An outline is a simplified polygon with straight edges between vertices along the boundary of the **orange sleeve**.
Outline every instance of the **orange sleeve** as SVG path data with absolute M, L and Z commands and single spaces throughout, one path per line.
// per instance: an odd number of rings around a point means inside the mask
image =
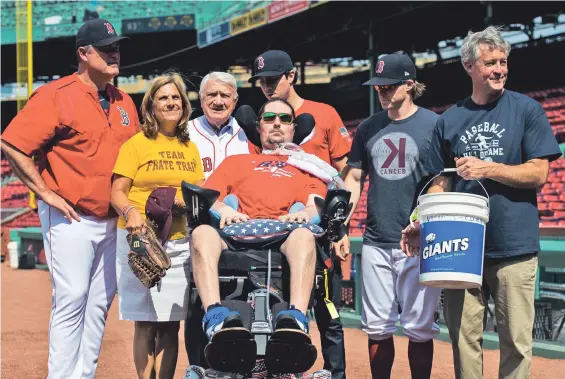
M 327 113 L 328 121 L 328 142 L 331 159 L 340 159 L 349 153 L 352 143 L 351 138 L 341 118 L 334 107 L 330 107 L 331 111 Z
M 54 99 L 55 94 L 49 91 L 42 91 L 40 88 L 31 95 L 23 109 L 13 118 L 2 135 L 2 139 L 26 155 L 31 156 L 34 152 L 38 150 L 54 137 L 59 124 L 59 118 Z
M 324 198 L 326 194 L 327 190 L 327 186 L 323 181 L 308 174 L 305 174 L 301 182 L 304 184 L 301 188 L 298 188 L 296 201 L 301 202 L 306 205 L 307 202 L 310 195 L 318 195 Z
M 230 193 L 232 184 L 235 178 L 231 176 L 236 175 L 241 169 L 235 161 L 235 156 L 229 156 L 218 166 L 208 178 L 203 185 L 204 188 L 213 189 L 220 192 L 219 199 L 222 199 Z

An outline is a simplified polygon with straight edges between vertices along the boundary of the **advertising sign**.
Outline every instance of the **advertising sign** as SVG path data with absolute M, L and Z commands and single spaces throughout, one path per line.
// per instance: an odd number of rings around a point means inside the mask
M 268 6 L 268 21 L 273 22 L 297 13 L 304 10 L 308 9 L 309 1 L 297 1 L 279 0 L 275 1 Z
M 198 32 L 198 39 L 197 43 L 199 48 L 202 48 L 218 42 L 230 37 L 230 21 L 225 21 L 225 22 L 211 26 L 203 30 Z
M 165 16 L 157 17 L 126 19 L 122 20 L 122 34 L 129 35 L 139 33 L 149 33 L 173 31 L 184 30 L 195 30 L 194 14 L 186 14 L 184 15 Z
M 246 13 L 240 16 L 235 17 L 230 20 L 231 32 L 232 36 L 239 34 L 265 24 L 267 23 L 267 6 L 262 8 L 256 9 Z

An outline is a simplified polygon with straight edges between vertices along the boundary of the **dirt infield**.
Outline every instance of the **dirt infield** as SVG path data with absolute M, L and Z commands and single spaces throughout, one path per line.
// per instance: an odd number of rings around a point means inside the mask
M 51 286 L 48 272 L 37 270 L 13 270 L 4 263 L 1 269 L 2 278 L 1 335 L 2 342 L 1 355 L 1 377 L 7 379 L 28 379 L 45 378 L 47 374 L 47 332 L 50 308 Z M 117 310 L 117 300 L 111 308 L 104 338 L 96 377 L 102 379 L 129 379 L 136 378 L 132 356 L 133 323 L 118 321 Z M 346 329 L 347 376 L 351 379 L 370 378 L 366 337 L 362 331 L 355 329 Z M 435 345 L 435 356 L 432 378 L 445 379 L 453 378 L 451 344 L 437 341 Z M 558 378 L 565 370 L 565 360 L 553 360 L 534 357 L 532 378 Z M 393 378 L 410 378 L 407 358 L 407 339 L 400 337 L 396 337 L 396 359 L 393 371 Z M 499 352 L 486 350 L 485 355 L 485 378 L 496 378 L 499 356 Z M 182 340 L 175 378 L 184 378 L 184 372 L 188 363 Z M 317 330 L 313 330 L 313 335 L 317 346 L 320 347 Z M 317 369 L 323 366 L 320 358 L 314 367 Z

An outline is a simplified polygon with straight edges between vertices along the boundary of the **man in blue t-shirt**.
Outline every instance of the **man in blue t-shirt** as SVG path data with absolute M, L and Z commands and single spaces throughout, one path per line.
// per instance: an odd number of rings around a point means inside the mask
M 371 370 L 374 378 L 390 378 L 394 357 L 394 346 L 393 335 L 399 318 L 409 342 L 408 356 L 413 379 L 430 379 L 433 356 L 433 340 L 440 330 L 434 318 L 441 292 L 438 288 L 419 286 L 419 261 L 407 257 L 400 249 L 399 242 L 402 230 L 408 221 L 419 193 L 429 178 L 424 166 L 438 115 L 414 104 L 413 100 L 421 96 L 425 88 L 423 84 L 416 81 L 416 68 L 410 57 L 404 54 L 389 54 L 382 57 L 376 64 L 376 76 L 365 84 L 374 86 L 378 93 L 383 110 L 363 121 L 357 129 L 352 148 L 349 154 L 345 180 L 346 188 L 352 192 L 353 213 L 360 197 L 361 183 L 368 174 L 369 180 L 366 229 L 363 237 L 362 256 L 362 327 L 369 337 L 369 353 Z M 343 249 L 348 253 L 349 241 L 345 238 L 335 245 L 336 251 Z
M 478 182 L 482 183 L 490 197 L 490 214 L 486 229 L 482 288 L 466 290 L 445 290 L 444 299 L 445 316 L 452 342 L 456 378 L 483 378 L 482 341 L 484 308 L 490 296 L 494 299 L 500 344 L 499 378 L 526 378 L 530 376 L 532 348 L 532 331 L 534 319 L 534 291 L 539 249 L 539 219 L 537 205 L 536 190 L 545 184 L 549 171 L 549 162 L 558 158 L 561 153 L 544 111 L 538 102 L 528 97 L 504 88 L 508 72 L 507 62 L 510 47 L 496 27 L 489 27 L 482 31 L 468 34 L 461 47 L 461 61 L 473 84 L 472 95 L 459 102 L 441 115 L 437 122 L 425 169 L 432 173 L 440 173 L 446 168 L 456 168 L 456 175 L 443 174 L 435 179 L 427 193 L 449 191 L 485 194 Z M 403 231 L 401 246 L 410 257 L 418 250 L 419 224 L 414 224 Z

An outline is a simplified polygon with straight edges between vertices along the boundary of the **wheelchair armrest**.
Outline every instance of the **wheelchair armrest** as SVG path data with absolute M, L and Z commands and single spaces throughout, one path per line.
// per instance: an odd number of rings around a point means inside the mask
M 319 210 L 321 221 L 320 226 L 326 230 L 326 234 L 329 240 L 333 242 L 340 240 L 346 232 L 345 220 L 346 220 L 352 206 L 349 202 L 352 193 L 344 189 L 332 189 L 327 192 L 325 200 L 318 198 L 314 199 Z
M 233 209 L 237 211 L 239 206 L 239 201 L 236 195 L 230 194 L 231 195 L 227 195 L 224 199 L 220 200 L 225 204 L 229 206 Z M 210 221 L 212 226 L 219 227 L 220 219 L 220 213 L 213 209 L 209 209 Z
M 209 210 L 219 197 L 220 193 L 215 190 L 205 188 L 190 184 L 182 180 L 181 187 L 183 197 L 187 210 L 187 218 L 188 226 L 192 229 L 202 224 L 210 224 L 210 219 Z

